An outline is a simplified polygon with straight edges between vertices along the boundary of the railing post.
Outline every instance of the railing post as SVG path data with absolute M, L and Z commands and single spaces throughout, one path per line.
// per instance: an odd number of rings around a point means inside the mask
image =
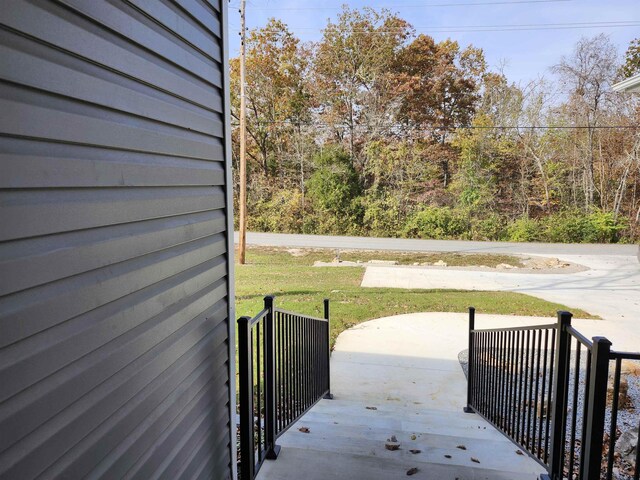
M 254 479 L 255 461 L 254 431 L 253 396 L 253 371 L 250 317 L 244 317 L 238 318 L 238 350 L 239 372 L 240 446 L 241 458 L 240 463 L 241 475 L 240 473 L 241 480 L 250 480 Z
M 274 300 L 274 296 L 266 296 L 264 299 L 264 307 L 267 312 L 265 319 L 265 402 L 266 409 L 265 434 L 266 451 L 265 458 L 271 460 L 275 460 L 278 456 L 280 450 L 280 446 L 276 445 L 276 426 L 277 422 L 276 415 L 276 368 L 275 355 Z
M 326 399 L 333 399 L 330 388 L 331 384 L 330 377 L 330 319 L 330 308 L 329 299 L 325 297 L 324 302 L 324 318 L 327 320 L 326 325 L 326 346 L 327 350 L 326 361 L 327 383 L 327 392 L 323 398 Z
M 591 372 L 588 388 L 587 407 L 587 418 L 582 420 L 585 430 L 585 442 L 582 453 L 583 474 L 580 479 L 587 480 L 599 480 L 601 471 L 603 439 L 604 435 L 606 404 L 611 342 L 603 337 L 593 337 Z
M 469 307 L 468 312 L 468 351 L 467 374 L 467 403 L 464 409 L 464 413 L 474 413 L 475 411 L 472 406 L 472 396 L 474 385 L 473 383 L 474 379 L 474 366 L 473 362 L 474 354 L 474 334 L 473 330 L 475 329 L 475 307 Z
M 554 369 L 555 375 L 553 389 L 553 397 L 550 438 L 549 472 L 551 480 L 562 480 L 563 476 L 566 423 L 566 409 L 569 375 L 570 349 L 570 336 L 566 328 L 571 325 L 572 313 L 564 311 L 558 311 L 557 338 L 555 361 Z

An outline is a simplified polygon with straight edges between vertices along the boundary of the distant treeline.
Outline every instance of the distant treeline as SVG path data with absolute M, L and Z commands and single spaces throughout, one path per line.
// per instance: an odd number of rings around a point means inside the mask
M 613 93 L 610 85 L 640 71 L 640 39 L 633 40 L 623 57 L 605 34 L 579 40 L 570 56 L 560 58 L 549 70 L 550 78 L 516 86 L 503 73 L 489 70 L 481 49 L 448 40 L 437 43 L 428 35 L 416 35 L 410 23 L 386 10 L 351 10 L 345 7 L 336 22 L 328 22 L 318 43 L 302 43 L 280 20 L 273 19 L 263 28 L 249 32 L 247 40 L 247 87 L 248 228 L 255 231 L 458 239 L 572 242 L 597 242 L 638 241 L 640 231 L 640 94 Z M 237 125 L 239 102 L 239 60 L 231 60 L 232 122 Z M 233 129 L 233 167 L 238 163 L 238 128 Z

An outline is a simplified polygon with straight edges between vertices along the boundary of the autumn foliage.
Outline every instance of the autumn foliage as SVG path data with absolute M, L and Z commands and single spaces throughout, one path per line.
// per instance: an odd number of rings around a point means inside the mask
M 571 55 L 559 59 L 540 79 L 525 85 L 513 84 L 502 72 L 489 69 L 480 49 L 450 40 L 438 42 L 426 34 L 416 35 L 409 22 L 385 10 L 344 8 L 336 21 L 327 23 L 320 42 L 302 43 L 281 20 L 272 19 L 264 28 L 248 32 L 247 49 L 248 226 L 250 230 L 308 233 L 530 241 L 584 242 L 637 241 L 640 235 L 640 95 L 611 92 L 611 84 L 639 71 L 638 40 L 633 41 L 623 58 L 604 34 L 580 40 Z M 239 61 L 235 57 L 231 62 L 233 163 L 237 166 L 238 154 Z

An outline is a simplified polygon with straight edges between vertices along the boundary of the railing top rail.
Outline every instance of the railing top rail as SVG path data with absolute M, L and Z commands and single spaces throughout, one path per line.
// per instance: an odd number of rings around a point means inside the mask
M 612 359 L 616 359 L 618 358 L 628 360 L 640 360 L 640 352 L 627 352 L 611 351 L 610 354 L 610 358 Z
M 501 328 L 481 329 L 475 329 L 470 331 L 474 333 L 483 332 L 489 332 L 512 331 L 516 331 L 537 330 L 541 330 L 553 328 L 556 328 L 557 324 L 546 324 L 542 325 L 537 325 L 517 327 L 505 327 Z
M 572 326 L 567 326 L 567 332 L 572 336 L 575 338 L 586 347 L 590 349 L 593 347 L 593 342 L 586 337 L 578 331 Z
M 251 318 L 249 322 L 249 326 L 252 326 L 263 318 L 269 313 L 269 309 L 263 309 L 257 314 L 252 318 Z
M 326 319 L 311 316 L 290 311 L 279 308 L 275 308 L 274 311 L 297 317 L 300 317 L 312 320 L 323 322 L 328 322 L 328 320 Z

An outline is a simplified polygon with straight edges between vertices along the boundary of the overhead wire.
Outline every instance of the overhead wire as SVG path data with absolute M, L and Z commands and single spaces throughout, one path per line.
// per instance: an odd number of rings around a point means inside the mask
M 614 28 L 635 27 L 640 26 L 640 20 L 630 20 L 626 21 L 584 22 L 549 23 L 529 24 L 504 24 L 486 25 L 430 26 L 412 27 L 418 33 L 455 33 L 518 31 L 545 30 L 575 29 L 594 28 Z M 376 28 L 372 29 L 351 29 L 348 33 L 368 34 L 373 35 L 403 33 L 407 31 L 406 29 L 391 29 Z M 293 27 L 289 26 L 288 28 L 297 33 L 313 33 L 324 32 L 328 28 L 304 27 Z M 261 29 L 260 32 L 269 32 L 269 29 Z
M 547 3 L 551 3 L 570 2 L 575 0 L 491 0 L 493 1 L 471 2 L 428 3 L 418 4 L 406 4 L 384 5 L 374 5 L 373 8 L 391 9 L 414 8 L 440 8 L 468 6 L 470 7 L 475 6 L 508 5 L 519 5 Z M 327 10 L 341 10 L 343 6 L 323 6 L 301 7 L 252 7 L 252 11 L 304 11 Z

